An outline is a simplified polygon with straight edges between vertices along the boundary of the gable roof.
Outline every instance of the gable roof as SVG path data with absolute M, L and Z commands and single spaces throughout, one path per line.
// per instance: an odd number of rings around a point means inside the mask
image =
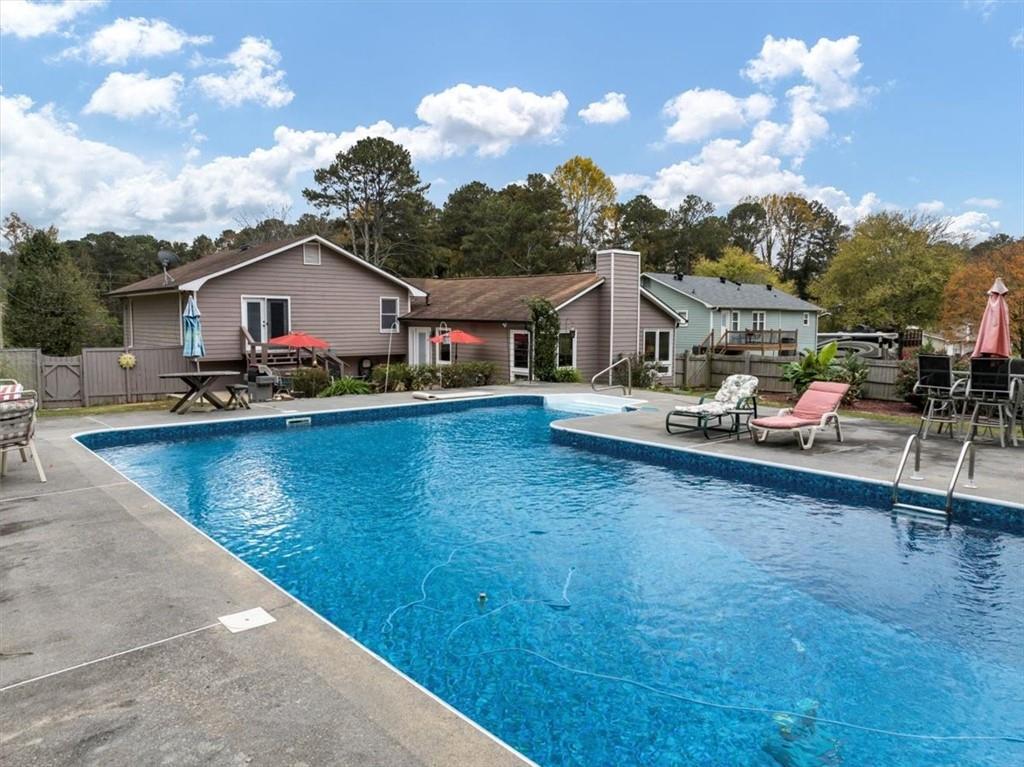
M 427 302 L 414 308 L 401 319 L 461 321 L 508 321 L 523 322 L 531 320 L 527 300 L 536 297 L 546 298 L 554 306 L 564 306 L 603 282 L 604 278 L 593 272 L 520 276 L 441 279 L 410 279 L 409 281 L 430 295 Z
M 715 277 L 704 277 L 684 275 L 678 281 L 672 273 L 658 273 L 644 272 L 642 277 L 648 278 L 680 294 L 697 301 L 710 308 L 767 309 L 816 312 L 822 310 L 818 306 L 773 287 L 769 289 L 765 284 L 740 283 Z
M 413 295 L 422 297 L 422 292 L 410 283 L 375 266 L 317 235 L 283 239 L 233 249 L 218 251 L 167 271 L 173 282 L 166 283 L 162 273 L 111 291 L 109 295 L 123 296 L 167 290 L 194 291 L 200 289 L 208 280 L 241 268 L 308 242 L 316 242 L 342 256 L 349 259 L 410 291 Z
M 676 321 L 677 325 L 684 327 L 688 325 L 688 320 L 678 313 L 678 312 L 645 288 L 641 287 L 640 291 L 641 299 L 646 300 L 656 308 Z

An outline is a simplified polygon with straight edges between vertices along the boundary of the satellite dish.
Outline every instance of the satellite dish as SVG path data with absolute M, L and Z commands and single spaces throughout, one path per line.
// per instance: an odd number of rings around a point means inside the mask
M 157 255 L 157 259 L 163 269 L 164 281 L 165 285 L 169 284 L 174 281 L 168 272 L 168 268 L 171 268 L 179 263 L 177 255 L 172 251 L 165 249 L 161 249 Z

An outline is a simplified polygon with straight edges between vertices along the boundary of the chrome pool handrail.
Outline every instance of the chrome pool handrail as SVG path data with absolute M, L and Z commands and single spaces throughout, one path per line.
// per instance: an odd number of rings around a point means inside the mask
M 622 388 L 624 395 L 632 395 L 632 369 L 630 357 L 626 356 L 618 360 L 596 374 L 592 377 L 591 382 L 592 389 L 596 392 L 605 391 L 616 388 Z M 603 386 L 599 388 L 596 383 L 598 378 L 603 375 L 610 372 L 622 363 L 626 363 L 628 376 L 626 385 L 613 385 Z
M 961 450 L 947 490 L 945 510 L 947 514 L 951 514 L 952 510 L 954 490 L 963 466 L 966 457 L 968 459 L 968 479 L 966 485 L 969 488 L 977 487 L 974 479 L 976 459 L 976 448 L 972 440 L 966 440 Z
M 898 504 L 898 489 L 909 455 L 912 445 L 915 449 L 915 454 L 914 471 L 910 478 L 914 480 L 920 480 L 924 477 L 920 474 L 921 460 L 921 440 L 918 434 L 910 434 L 904 449 L 893 481 L 892 502 L 894 506 Z

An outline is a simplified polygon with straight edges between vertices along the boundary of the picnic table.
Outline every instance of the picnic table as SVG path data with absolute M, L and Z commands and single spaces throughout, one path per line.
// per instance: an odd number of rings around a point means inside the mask
M 218 371 L 189 371 L 165 373 L 158 376 L 162 379 L 178 379 L 185 383 L 188 389 L 184 395 L 172 406 L 170 412 L 185 414 L 195 405 L 205 399 L 217 409 L 225 409 L 228 405 L 209 390 L 218 379 L 226 377 L 237 377 L 240 372 L 231 370 L 220 370 Z

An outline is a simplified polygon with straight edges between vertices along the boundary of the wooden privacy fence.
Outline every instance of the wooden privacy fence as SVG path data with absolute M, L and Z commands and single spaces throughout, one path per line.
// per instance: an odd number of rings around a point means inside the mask
M 792 394 L 793 386 L 782 378 L 783 367 L 798 358 L 792 357 L 784 358 L 752 354 L 736 355 L 698 355 L 689 354 L 679 356 L 676 361 L 675 372 L 677 386 L 689 388 L 699 387 L 712 388 L 718 387 L 727 376 L 734 374 L 749 374 L 758 377 L 760 391 L 768 393 Z M 899 362 L 888 360 L 865 360 L 868 370 L 868 379 L 862 391 L 865 399 L 902 401 L 895 388 Z
M 159 374 L 183 369 L 189 364 L 182 356 L 181 346 L 129 350 L 136 360 L 135 366 L 127 371 L 117 364 L 124 348 L 85 348 L 80 355 L 61 357 L 45 355 L 38 349 L 0 349 L 0 377 L 14 378 L 38 392 L 42 407 L 70 407 L 135 402 L 162 396 L 183 389 L 179 381 L 159 379 Z

